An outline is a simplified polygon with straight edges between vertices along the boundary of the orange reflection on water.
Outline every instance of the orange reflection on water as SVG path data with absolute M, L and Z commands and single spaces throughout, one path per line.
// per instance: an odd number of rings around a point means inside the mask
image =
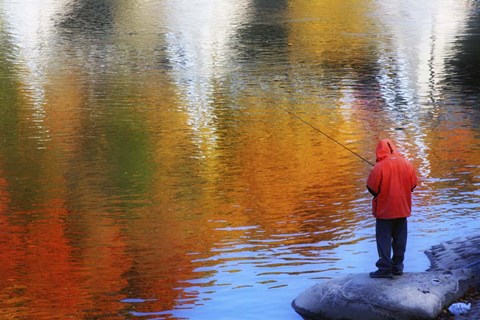
M 2 274 L 2 282 L 3 308 L 17 308 L 16 317 L 45 317 L 54 313 L 66 317 L 78 314 L 78 304 L 84 300 L 79 285 L 79 278 L 71 258 L 72 250 L 65 235 L 63 220 L 67 212 L 61 205 L 61 201 L 53 199 L 47 204 L 53 207 L 41 213 L 48 216 L 48 221 L 37 219 L 29 223 L 21 223 L 25 216 L 40 214 L 37 212 L 16 212 L 14 216 L 8 213 L 8 205 L 3 208 L 1 217 L 2 233 L 1 243 L 6 244 L 2 246 L 0 270 Z M 8 315 L 4 310 L 1 314 Z M 1 198 L 5 198 L 5 192 Z

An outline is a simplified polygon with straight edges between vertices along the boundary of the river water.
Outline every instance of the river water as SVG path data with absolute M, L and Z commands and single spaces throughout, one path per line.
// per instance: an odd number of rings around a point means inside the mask
M 307 0 L 0 0 L 0 319 L 299 319 L 289 304 L 301 292 L 316 283 L 345 274 L 374 271 L 376 251 L 370 205 L 371 198 L 364 185 L 372 166 L 332 140 L 337 141 L 372 163 L 375 145 L 380 138 L 392 138 L 417 168 L 421 183 L 414 193 L 414 209 L 409 225 L 406 271 L 424 271 L 430 266 L 423 251 L 440 242 L 480 232 L 478 219 L 480 192 L 480 2 L 472 0 L 381 1 Z

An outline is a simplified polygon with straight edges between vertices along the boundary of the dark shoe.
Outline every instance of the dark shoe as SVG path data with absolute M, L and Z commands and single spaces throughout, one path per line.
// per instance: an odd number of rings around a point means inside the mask
M 378 270 L 374 272 L 372 272 L 369 274 L 371 278 L 392 278 L 392 273 L 390 271 L 382 270 Z
M 401 270 L 394 270 L 396 269 L 392 270 L 392 274 L 398 276 L 399 276 L 403 275 L 403 271 Z

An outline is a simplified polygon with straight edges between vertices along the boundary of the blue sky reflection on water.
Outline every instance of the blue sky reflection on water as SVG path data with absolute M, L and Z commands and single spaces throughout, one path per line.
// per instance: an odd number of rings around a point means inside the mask
M 0 222 L 0 259 L 5 262 L 0 267 L 0 317 L 135 319 L 299 319 L 290 306 L 291 299 L 316 282 L 349 273 L 372 271 L 376 257 L 369 195 L 364 188 L 370 166 L 289 113 L 294 114 L 373 162 L 377 139 L 391 137 L 418 169 L 422 181 L 414 194 L 414 211 L 410 224 L 406 271 L 424 271 L 429 265 L 423 251 L 442 241 L 478 232 L 480 87 L 478 1 L 355 1 L 268 1 L 199 0 L 192 2 L 172 0 L 150 1 L 67 0 L 30 1 L 4 0 L 0 2 Z

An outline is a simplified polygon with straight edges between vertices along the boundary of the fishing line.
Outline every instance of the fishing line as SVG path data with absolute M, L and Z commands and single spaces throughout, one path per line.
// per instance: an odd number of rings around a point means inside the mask
M 375 165 L 351 149 L 335 139 L 324 132 L 317 127 L 308 122 L 307 121 L 288 110 L 284 108 L 282 108 L 283 110 L 292 116 L 299 120 L 313 129 L 344 148 L 356 156 L 372 166 L 374 166 Z

